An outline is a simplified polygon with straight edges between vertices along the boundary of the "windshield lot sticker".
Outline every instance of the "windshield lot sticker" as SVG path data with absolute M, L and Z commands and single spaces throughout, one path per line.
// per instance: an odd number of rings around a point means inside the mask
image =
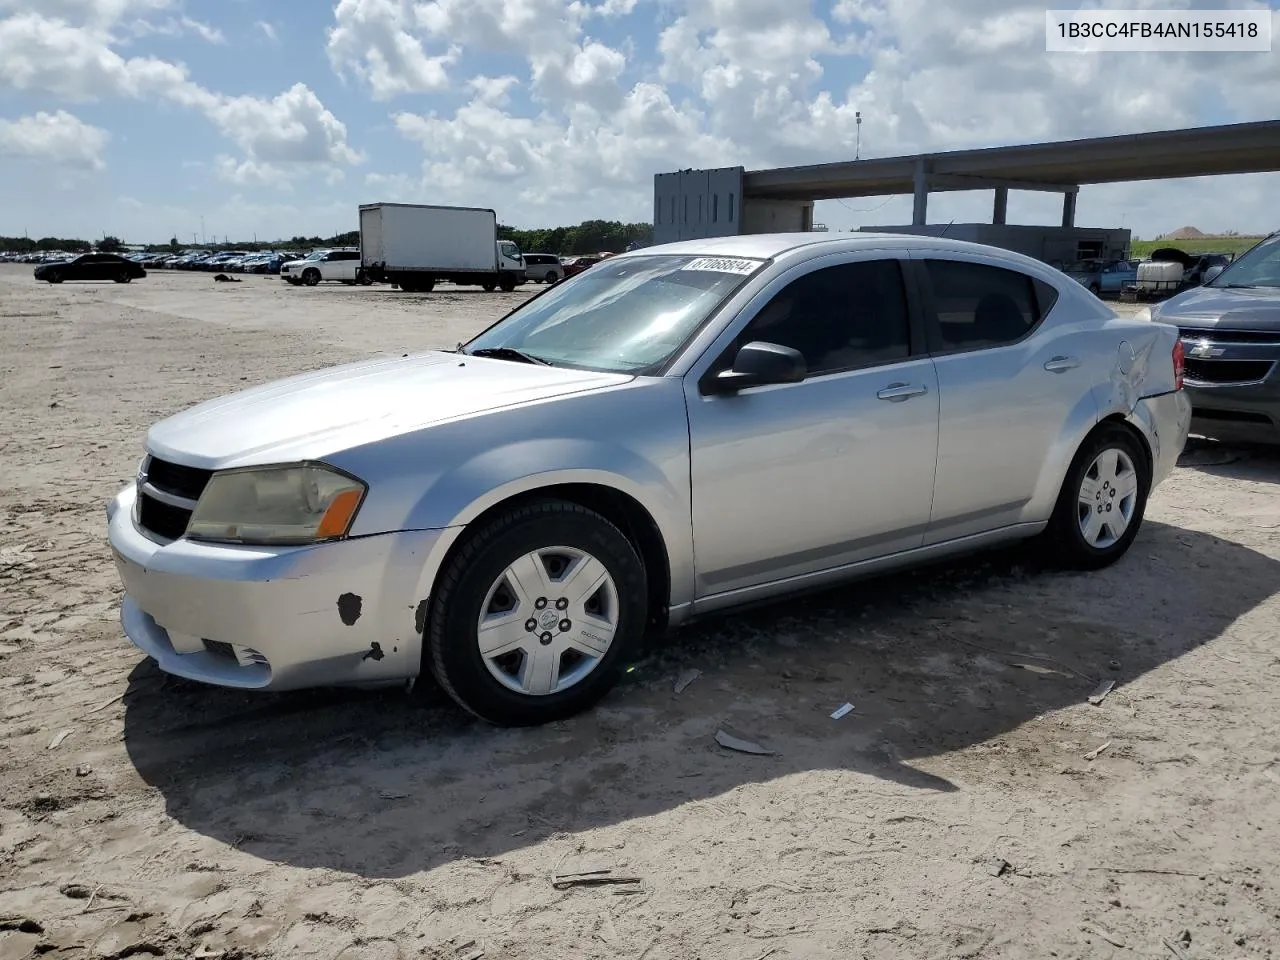
M 681 270 L 690 271 L 716 272 L 743 275 L 748 275 L 755 271 L 760 265 L 760 261 L 736 258 L 700 257 L 682 267 Z

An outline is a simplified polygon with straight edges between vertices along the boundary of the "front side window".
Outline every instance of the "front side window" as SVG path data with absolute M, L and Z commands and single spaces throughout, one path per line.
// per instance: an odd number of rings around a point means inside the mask
M 724 301 L 766 263 L 757 259 L 656 255 L 607 260 L 520 307 L 461 348 L 464 353 L 487 351 L 519 351 L 537 362 L 622 373 L 644 373 L 658 368 L 673 356 Z
M 735 349 L 752 341 L 763 341 L 797 349 L 803 356 L 810 376 L 900 361 L 910 356 L 909 322 L 901 269 L 898 261 L 889 259 L 841 264 L 816 270 L 791 281 L 761 309 L 735 341 Z
M 1021 340 L 1038 324 L 1043 314 L 1036 295 L 1047 301 L 1044 312 L 1051 306 L 1054 294 L 1049 284 L 1038 284 L 1032 277 L 1017 271 L 974 262 L 929 259 L 924 262 L 931 285 L 938 328 L 944 350 L 1000 346 Z

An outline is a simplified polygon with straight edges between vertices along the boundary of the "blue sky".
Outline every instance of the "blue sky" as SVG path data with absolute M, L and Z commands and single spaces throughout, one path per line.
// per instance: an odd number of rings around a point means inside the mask
M 855 152 L 854 111 L 861 111 L 863 157 L 1280 117 L 1280 54 L 1047 54 L 1044 48 L 1044 5 L 991 0 L 940 5 L 932 0 L 112 0 L 0 0 L 0 234 L 119 236 L 143 243 L 205 234 L 238 238 L 326 234 L 354 228 L 358 203 L 390 200 L 494 206 L 502 221 L 520 226 L 556 225 L 589 218 L 645 220 L 651 216 L 652 174 L 690 166 L 765 166 L 844 159 Z M 1148 236 L 1189 223 L 1208 230 L 1260 231 L 1280 227 L 1280 177 L 1265 175 L 1084 188 L 1078 222 L 1129 228 Z M 909 221 L 909 198 L 863 198 L 820 203 L 817 219 L 834 228 Z M 929 204 L 932 221 L 988 219 L 990 194 L 940 194 Z M 1056 222 L 1061 203 L 1054 195 L 1013 194 L 1010 222 Z M 1189 3 L 1163 0 L 1152 7 L 1189 7 Z

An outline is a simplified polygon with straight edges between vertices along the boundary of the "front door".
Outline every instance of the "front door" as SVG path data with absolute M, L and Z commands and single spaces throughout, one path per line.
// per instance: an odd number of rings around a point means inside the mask
M 918 547 L 929 517 L 937 446 L 938 396 L 935 372 L 909 310 L 901 262 L 883 253 L 837 255 L 803 265 L 773 282 L 742 313 L 732 343 L 721 347 L 709 369 L 697 365 L 687 379 L 697 599 L 702 599 Z M 731 366 L 738 347 L 756 340 L 797 348 L 806 360 L 808 375 L 802 382 L 752 388 L 728 395 L 702 395 L 698 380 Z

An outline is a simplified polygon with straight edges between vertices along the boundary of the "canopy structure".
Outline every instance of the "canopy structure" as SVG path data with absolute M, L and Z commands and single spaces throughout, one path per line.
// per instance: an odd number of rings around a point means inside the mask
M 930 192 L 988 189 L 996 190 L 993 223 L 1003 223 L 1009 189 L 1064 193 L 1063 227 L 1074 226 L 1075 199 L 1081 184 L 1091 184 L 1280 171 L 1280 120 L 1274 120 L 1105 137 L 748 171 L 742 174 L 743 200 L 815 201 L 825 199 L 910 194 L 915 198 L 913 224 L 925 224 L 927 197 Z

